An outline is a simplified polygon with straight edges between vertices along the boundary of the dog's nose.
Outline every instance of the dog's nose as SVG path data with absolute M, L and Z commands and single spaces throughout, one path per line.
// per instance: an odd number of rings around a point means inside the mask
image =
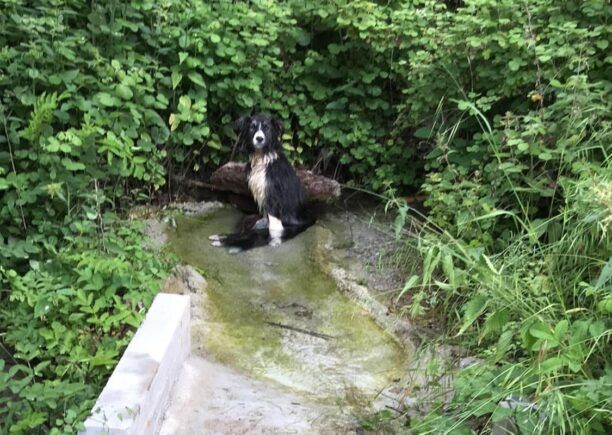
M 264 141 L 264 137 L 262 136 L 256 136 L 255 138 L 256 142 L 261 143 Z

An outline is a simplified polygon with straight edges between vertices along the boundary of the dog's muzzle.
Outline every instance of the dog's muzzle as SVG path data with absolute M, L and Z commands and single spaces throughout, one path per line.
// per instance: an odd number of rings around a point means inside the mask
M 258 130 L 253 137 L 252 143 L 255 148 L 262 148 L 265 144 L 265 134 L 260 130 Z

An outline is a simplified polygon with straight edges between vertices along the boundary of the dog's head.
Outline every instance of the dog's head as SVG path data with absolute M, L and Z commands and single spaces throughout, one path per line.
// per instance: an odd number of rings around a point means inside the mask
M 236 127 L 240 129 L 241 140 L 244 146 L 249 153 L 257 151 L 265 152 L 280 151 L 280 142 L 279 138 L 282 133 L 282 124 L 280 120 L 268 114 L 258 114 L 256 115 L 241 118 L 235 123 Z

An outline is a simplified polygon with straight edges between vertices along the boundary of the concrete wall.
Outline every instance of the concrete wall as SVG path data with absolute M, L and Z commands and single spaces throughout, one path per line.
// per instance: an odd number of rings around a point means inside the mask
M 190 296 L 160 293 L 156 297 L 144 321 L 131 341 L 99 397 L 90 416 L 85 423 L 85 430 L 81 434 L 91 435 L 98 434 L 154 434 L 158 432 L 169 401 L 170 392 L 178 377 L 183 363 L 190 352 Z

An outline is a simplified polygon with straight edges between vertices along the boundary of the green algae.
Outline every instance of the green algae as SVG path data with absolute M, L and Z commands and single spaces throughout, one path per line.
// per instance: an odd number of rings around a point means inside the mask
M 320 228 L 312 227 L 298 237 L 275 248 L 266 247 L 232 255 L 224 249 L 212 247 L 207 238 L 212 234 L 230 232 L 241 215 L 231 208 L 223 208 L 202 215 L 177 217 L 175 229 L 168 233 L 171 248 L 184 262 L 203 269 L 209 284 L 202 308 L 204 320 L 194 329 L 194 346 L 208 356 L 259 378 L 271 380 L 308 396 L 325 402 L 364 406 L 374 400 L 379 392 L 404 374 L 409 361 L 403 348 L 374 322 L 362 309 L 337 290 L 335 283 L 311 257 L 315 246 L 321 240 Z

